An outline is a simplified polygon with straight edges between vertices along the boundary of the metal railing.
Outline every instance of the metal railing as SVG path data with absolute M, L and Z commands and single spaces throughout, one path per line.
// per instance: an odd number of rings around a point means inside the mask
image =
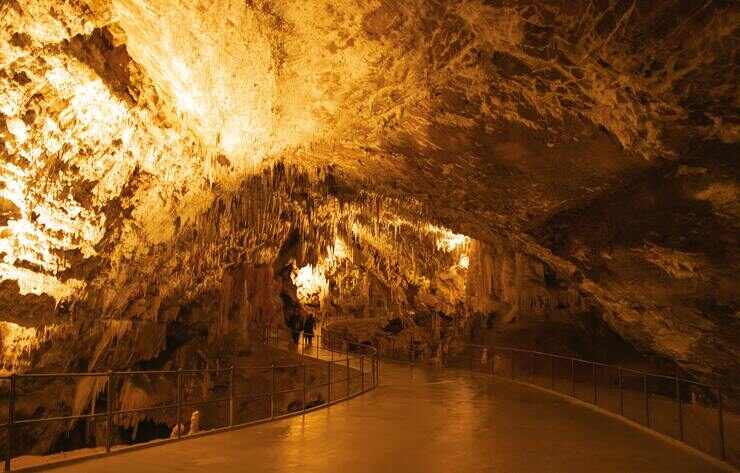
M 434 361 L 440 366 L 463 368 L 483 374 L 494 375 L 529 384 L 582 401 L 643 426 L 651 430 L 674 439 L 736 467 L 740 465 L 740 416 L 737 411 L 740 390 L 699 382 L 674 375 L 657 374 L 631 368 L 538 351 L 507 347 L 466 344 L 464 352 L 449 356 L 445 353 L 439 353 Z M 432 361 L 424 349 L 424 343 L 411 337 L 398 340 L 394 335 L 375 335 L 370 342 L 374 347 L 376 355 L 385 359 L 412 364 L 422 362 Z M 332 327 L 326 326 L 323 333 L 332 335 Z M 735 403 L 732 409 L 726 409 L 728 399 Z
M 378 352 L 379 356 L 385 359 L 403 363 L 414 363 L 426 361 L 424 352 L 422 348 L 423 341 L 412 336 L 407 339 L 399 340 L 393 335 L 382 334 L 374 336 L 372 342 Z
M 436 360 L 442 366 L 460 368 L 529 384 L 585 402 L 639 424 L 651 430 L 674 439 L 736 467 L 740 466 L 740 415 L 727 411 L 727 399 L 740 399 L 740 390 L 703 383 L 675 376 L 645 372 L 641 370 L 538 351 L 496 346 L 466 345 L 463 353 Z M 383 336 L 374 340 L 379 355 L 385 359 L 410 363 L 425 362 L 425 353 L 411 340 L 397 341 L 391 336 Z M 733 397 L 726 395 L 732 390 Z
M 11 471 L 17 429 L 38 424 L 54 422 L 93 421 L 105 421 L 105 451 L 109 453 L 113 447 L 113 431 L 122 416 L 138 415 L 160 411 L 175 411 L 175 428 L 171 437 L 179 439 L 185 436 L 184 430 L 186 425 L 183 415 L 187 408 L 222 403 L 226 408 L 226 425 L 208 430 L 210 432 L 249 425 L 258 422 L 300 414 L 345 400 L 376 388 L 379 381 L 379 358 L 375 347 L 346 341 L 331 336 L 296 334 L 299 343 L 293 344 L 294 335 L 279 327 L 268 326 L 261 329 L 261 340 L 271 346 L 291 348 L 301 356 L 301 362 L 255 367 L 241 367 L 233 365 L 221 368 L 164 370 L 120 371 L 77 373 L 42 373 L 14 374 L 0 378 L 0 383 L 8 382 L 7 419 L 0 427 L 0 432 L 5 431 L 4 471 Z M 104 397 L 105 411 L 86 414 L 62 415 L 50 417 L 34 417 L 18 419 L 17 402 L 21 394 L 18 389 L 19 381 L 67 378 L 79 379 L 91 377 L 105 379 Z M 175 400 L 161 405 L 114 410 L 115 390 L 125 378 L 134 376 L 170 376 L 175 378 Z M 187 376 L 215 376 L 226 375 L 227 383 L 220 397 L 189 401 L 184 392 L 184 383 Z M 254 393 L 238 393 L 236 375 L 249 371 L 269 373 L 269 389 Z M 269 403 L 269 409 L 265 409 L 265 415 L 245 422 L 238 422 L 238 403 L 262 400 Z M 300 385 L 281 386 L 279 379 L 284 376 L 301 378 Z M 280 400 L 292 395 L 297 398 L 290 403 Z M 315 401 L 307 399 L 312 391 L 317 395 Z M 316 360 L 312 363 L 306 363 L 306 359 Z M 97 404 L 97 398 L 93 398 L 93 404 Z M 322 399 L 325 390 L 326 400 Z

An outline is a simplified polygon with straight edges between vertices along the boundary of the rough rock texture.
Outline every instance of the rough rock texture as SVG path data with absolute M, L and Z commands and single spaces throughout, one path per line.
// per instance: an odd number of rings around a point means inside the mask
M 155 366 L 194 358 L 195 349 L 178 349 L 202 334 L 207 347 L 221 346 L 228 332 L 249 338 L 249 324 L 279 319 L 281 280 L 276 275 L 291 259 L 304 268 L 306 305 L 333 315 L 379 316 L 436 310 L 460 315 L 493 311 L 509 319 L 595 312 L 622 337 L 643 351 L 671 358 L 696 375 L 729 384 L 740 381 L 740 320 L 738 316 L 738 137 L 740 130 L 737 53 L 740 10 L 733 1 L 510 0 L 278 1 L 10 0 L 0 3 L 0 229 L 0 333 L 35 334 L 2 338 L 5 369 L 103 369 L 110 366 Z M 339 239 L 350 257 L 335 259 Z

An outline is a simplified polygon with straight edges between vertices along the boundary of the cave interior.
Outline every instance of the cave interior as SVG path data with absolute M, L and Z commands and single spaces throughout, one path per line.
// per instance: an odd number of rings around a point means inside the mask
M 471 341 L 562 354 L 732 386 L 740 385 L 739 184 L 740 99 L 737 91 L 740 9 L 735 1 L 391 0 L 208 0 L 5 0 L 0 9 L 0 374 L 215 367 L 238 358 L 259 365 L 271 356 L 256 336 L 265 325 L 288 327 L 292 316 L 316 318 L 317 326 L 365 343 L 391 336 L 429 364 L 460 351 Z M 102 384 L 94 382 L 32 384 L 22 411 L 83 414 L 101 402 Z M 40 454 L 96 444 L 79 424 L 58 423 L 27 434 L 25 452 Z M 120 438 L 146 440 L 169 434 L 170 420 L 154 415 L 133 418 L 117 430 Z M 131 380 L 117 402 L 134 407 L 161 399 L 169 383 Z

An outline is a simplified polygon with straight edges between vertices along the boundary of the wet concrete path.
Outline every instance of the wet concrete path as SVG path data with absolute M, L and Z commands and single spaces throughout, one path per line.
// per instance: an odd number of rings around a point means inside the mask
M 514 473 L 519 472 L 702 472 L 722 471 L 691 452 L 671 445 L 611 418 L 546 393 L 510 382 L 453 370 L 430 370 L 384 363 L 381 373 L 381 384 L 377 390 L 339 404 L 301 416 L 238 430 L 85 462 L 54 470 L 67 473 L 232 472 L 347 472 L 423 472 L 427 473 L 472 472 Z

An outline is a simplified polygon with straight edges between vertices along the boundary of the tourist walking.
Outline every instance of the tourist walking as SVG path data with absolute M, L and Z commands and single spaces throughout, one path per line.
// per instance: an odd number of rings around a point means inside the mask
M 305 320 L 303 325 L 304 339 L 306 345 L 311 346 L 314 333 L 315 323 L 316 325 L 316 320 L 313 315 L 309 313 Z

